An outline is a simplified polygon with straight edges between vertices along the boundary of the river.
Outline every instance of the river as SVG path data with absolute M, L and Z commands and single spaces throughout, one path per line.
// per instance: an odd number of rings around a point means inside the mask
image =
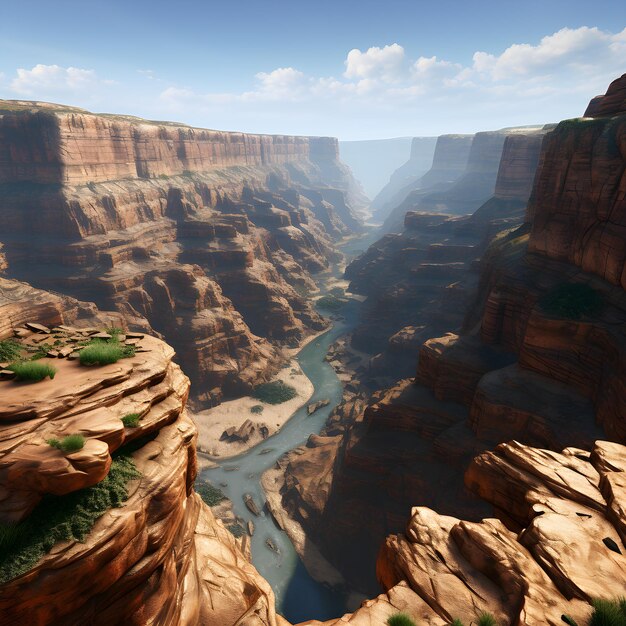
M 273 466 L 283 454 L 305 443 L 310 434 L 319 433 L 329 415 L 342 398 L 343 388 L 333 369 L 324 359 L 331 344 L 339 337 L 351 331 L 357 323 L 361 303 L 351 299 L 341 310 L 342 320 L 336 321 L 331 329 L 303 348 L 296 357 L 304 373 L 314 384 L 315 390 L 309 402 L 326 399 L 331 403 L 309 416 L 305 406 L 296 412 L 280 432 L 241 455 L 221 462 L 218 467 L 204 470 L 201 476 L 220 488 L 233 503 L 234 513 L 241 519 L 254 521 L 255 532 L 251 540 L 252 561 L 259 572 L 271 585 L 275 593 L 277 611 L 292 623 L 313 619 L 324 620 L 340 616 L 348 610 L 346 591 L 320 584 L 310 577 L 288 537 L 275 523 L 265 507 L 265 496 L 259 480 L 264 471 Z M 341 249 L 348 256 L 352 256 L 357 249 L 366 247 L 372 238 L 372 234 L 364 238 L 351 241 Z M 245 505 L 243 499 L 244 494 L 250 494 L 263 510 L 261 517 L 253 516 Z M 269 549 L 265 543 L 268 538 L 278 547 L 278 554 Z

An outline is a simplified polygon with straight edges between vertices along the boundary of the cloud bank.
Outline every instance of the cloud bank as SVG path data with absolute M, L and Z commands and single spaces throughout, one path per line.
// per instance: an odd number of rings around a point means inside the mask
M 384 46 L 350 50 L 343 60 L 338 59 L 336 75 L 320 76 L 307 74 L 295 67 L 287 66 L 259 72 L 251 78 L 247 90 L 223 92 L 204 90 L 196 86 L 168 84 L 156 79 L 153 70 L 137 70 L 145 80 L 145 86 L 135 86 L 135 99 L 144 99 L 144 109 L 137 114 L 175 117 L 194 123 L 218 127 L 271 132 L 294 132 L 344 135 L 359 132 L 364 138 L 375 122 L 379 136 L 394 134 L 434 134 L 451 131 L 468 131 L 510 123 L 546 122 L 582 113 L 581 109 L 590 97 L 604 91 L 611 80 L 626 71 L 626 28 L 617 34 L 586 26 L 574 29 L 564 28 L 533 43 L 514 43 L 501 52 L 478 50 L 464 62 L 435 56 L 411 58 L 404 47 L 396 42 Z M 44 99 L 62 97 L 101 102 L 130 94 L 113 81 L 99 77 L 93 69 L 39 64 L 30 69 L 18 68 L 15 77 L 7 78 L 9 90 L 17 96 Z

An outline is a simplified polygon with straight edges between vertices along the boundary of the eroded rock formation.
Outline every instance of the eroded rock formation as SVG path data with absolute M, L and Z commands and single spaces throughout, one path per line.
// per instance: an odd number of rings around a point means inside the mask
M 173 344 L 194 383 L 194 399 L 205 405 L 218 402 L 222 394 L 242 393 L 276 369 L 280 345 L 293 345 L 325 325 L 302 295 L 315 287 L 310 275 L 325 268 L 337 256 L 331 240 L 360 228 L 360 219 L 351 206 L 360 202 L 348 170 L 338 159 L 336 139 L 252 135 L 205 130 L 120 116 L 94 115 L 82 110 L 39 103 L 4 101 L 0 103 L 0 211 L 3 268 L 13 277 L 121 312 L 130 325 L 161 333 Z
M 623 169 L 624 113 L 596 120 L 563 122 L 546 135 L 524 225 L 514 227 L 520 209 L 515 207 L 508 225 L 481 254 L 479 286 L 458 331 L 429 339 L 421 346 L 416 380 L 404 380 L 375 395 L 367 408 L 329 438 L 313 440 L 285 464 L 282 506 L 303 525 L 324 556 L 357 587 L 374 593 L 373 571 L 367 568 L 385 535 L 403 530 L 406 513 L 417 504 L 437 510 L 437 515 L 419 508 L 406 538 L 390 539 L 387 545 L 388 564 L 378 565 L 386 589 L 404 579 L 422 598 L 437 615 L 431 623 L 458 617 L 469 620 L 477 609 L 494 610 L 505 623 L 539 624 L 538 609 L 545 602 L 550 623 L 558 623 L 563 612 L 584 617 L 594 587 L 572 593 L 574 572 L 557 579 L 544 558 L 527 555 L 518 545 L 521 541 L 532 554 L 531 536 L 538 537 L 536 530 L 528 531 L 528 544 L 516 536 L 520 529 L 540 524 L 540 518 L 521 517 L 514 504 L 533 497 L 494 486 L 490 497 L 485 476 L 463 482 L 461 477 L 475 456 L 511 440 L 553 451 L 576 447 L 563 463 L 585 476 L 598 470 L 587 452 L 601 438 L 626 443 L 623 381 L 624 373 L 626 302 L 621 278 L 623 267 L 619 230 L 626 209 L 620 176 Z M 385 282 L 406 263 L 419 275 L 424 251 L 390 237 L 378 244 L 355 265 L 354 286 L 381 273 Z M 453 598 L 437 603 L 439 568 L 447 568 L 449 550 L 469 561 L 478 579 L 486 574 L 490 582 L 478 596 L 493 599 L 491 609 L 460 593 L 465 613 Z M 529 188 L 517 178 L 534 161 L 523 148 L 520 161 L 504 160 L 499 194 L 523 197 Z M 427 234 L 446 222 L 446 216 L 408 214 Z M 324 458 L 323 481 L 307 479 L 307 465 L 312 458 Z M 543 455 L 553 463 L 533 488 L 561 470 L 552 452 L 544 452 L 526 464 L 538 463 Z M 501 557 L 518 581 L 485 565 Z M 466 234 L 489 213 L 488 203 L 467 222 Z M 475 493 L 483 495 L 501 521 L 478 521 L 491 513 Z M 402 277 L 396 288 L 415 298 L 409 277 Z M 416 330 L 402 329 L 396 342 L 410 344 Z M 608 498 L 602 513 L 616 529 Z M 527 145 L 537 149 L 540 139 L 533 133 Z M 525 558 L 531 582 L 528 593 L 518 591 L 527 588 Z M 612 542 L 624 539 L 605 527 Z M 445 555 L 437 563 L 430 546 Z M 443 245 L 438 254 L 458 252 Z M 359 550 L 347 539 L 357 534 Z M 396 309 L 395 300 L 390 298 L 387 313 Z M 593 234 L 604 232 L 600 247 Z M 513 558 L 517 551 L 526 556 L 517 563 Z M 582 245 L 566 246 L 564 238 Z M 389 264 L 382 261 L 390 248 Z
M 235 624 L 278 626 L 285 622 L 275 614 L 273 592 L 245 557 L 246 546 L 222 526 L 192 488 L 196 477 L 195 426 L 184 410 L 190 382 L 173 360 L 174 350 L 156 338 L 146 336 L 136 342 L 137 354 L 109 365 L 88 367 L 67 358 L 42 358 L 38 362 L 56 366 L 56 377 L 32 384 L 0 379 L 0 520 L 3 524 L 19 522 L 39 528 L 49 523 L 37 505 L 44 499 L 48 508 L 56 501 L 56 527 L 63 523 L 84 538 L 55 541 L 30 562 L 18 532 L 16 554 L 4 543 L 1 560 L 0 615 L 1 624 L 72 624 L 151 623 L 225 626 Z M 88 337 L 96 331 L 83 325 L 100 321 L 97 316 L 77 318 L 78 303 L 44 294 L 23 285 L 9 285 L 4 281 L 0 310 L 18 321 L 38 311 L 40 320 L 52 324 L 66 323 L 48 336 Z M 121 458 L 132 460 L 136 472 L 126 481 L 127 500 L 116 502 L 88 528 L 84 528 L 83 512 L 71 498 L 104 479 Z M 47 442 L 78 433 L 86 439 L 81 449 L 67 453 Z M 24 343 L 41 336 L 25 328 L 17 332 Z M 125 426 L 121 417 L 132 413 L 139 417 L 136 426 Z M 29 304 L 19 310 L 22 295 Z

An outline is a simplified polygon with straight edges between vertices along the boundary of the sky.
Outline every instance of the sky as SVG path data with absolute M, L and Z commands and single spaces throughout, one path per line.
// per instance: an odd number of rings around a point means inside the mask
M 31 0 L 27 2 L 3 2 L 0 21 L 0 98 L 50 101 L 82 107 L 92 111 L 135 115 L 152 119 L 179 121 L 196 126 L 249 132 L 336 136 L 343 140 L 376 139 L 400 136 L 427 136 L 551 122 L 582 115 L 590 98 L 605 91 L 611 81 L 626 71 L 626 2 L 619 0 L 534 0 L 466 1 L 379 0 L 201 1 L 87 0 Z

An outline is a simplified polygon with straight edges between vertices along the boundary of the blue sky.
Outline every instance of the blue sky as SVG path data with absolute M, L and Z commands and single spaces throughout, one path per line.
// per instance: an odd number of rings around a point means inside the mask
M 582 114 L 589 97 L 604 91 L 611 80 L 626 71 L 626 3 L 615 0 L 496 2 L 361 0 L 193 2 L 95 0 L 5 3 L 0 21 L 0 98 L 52 100 L 96 111 L 133 114 L 154 119 L 171 119 L 206 127 L 253 132 L 335 135 L 344 140 L 464 132 L 523 124 L 544 123 Z

